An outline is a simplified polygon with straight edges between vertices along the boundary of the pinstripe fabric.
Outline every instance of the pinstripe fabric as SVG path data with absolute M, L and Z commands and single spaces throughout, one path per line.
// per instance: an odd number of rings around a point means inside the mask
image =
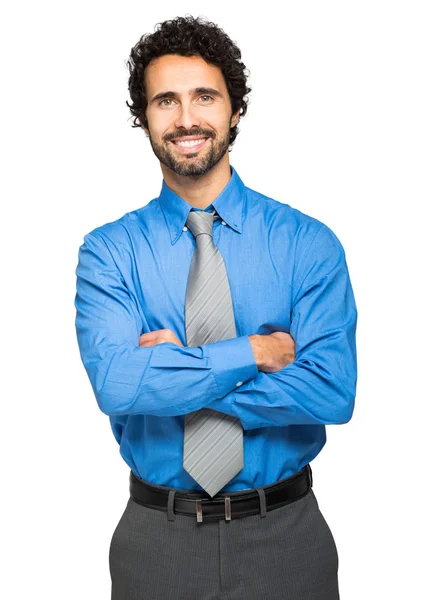
M 226 268 L 222 257 L 212 238 L 213 221 L 220 217 L 213 213 L 190 210 L 186 224 L 196 240 L 196 246 L 191 262 L 186 292 L 185 309 L 185 321 L 187 346 L 194 347 L 236 337 L 236 331 L 231 293 Z M 243 428 L 239 418 L 206 408 L 185 415 L 183 467 L 211 497 L 223 488 L 243 467 Z

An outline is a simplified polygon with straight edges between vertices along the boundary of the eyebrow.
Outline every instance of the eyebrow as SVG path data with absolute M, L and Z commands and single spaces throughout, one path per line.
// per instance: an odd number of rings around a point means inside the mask
M 194 93 L 197 94 L 208 94 L 220 98 L 224 98 L 220 91 L 214 88 L 206 87 L 199 87 L 189 90 L 188 93 L 190 95 Z M 168 91 L 166 92 L 162 92 L 157 94 L 151 99 L 150 104 L 154 103 L 157 100 L 173 97 L 171 98 L 178 98 L 181 96 L 179 93 L 172 91 Z

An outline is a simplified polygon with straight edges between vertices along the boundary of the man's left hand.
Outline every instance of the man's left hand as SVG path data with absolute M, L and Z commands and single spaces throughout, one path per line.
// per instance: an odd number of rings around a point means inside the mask
M 142 334 L 140 337 L 139 346 L 142 347 L 156 346 L 158 344 L 167 342 L 171 342 L 179 346 L 184 346 L 178 339 L 173 331 L 169 329 L 160 329 Z

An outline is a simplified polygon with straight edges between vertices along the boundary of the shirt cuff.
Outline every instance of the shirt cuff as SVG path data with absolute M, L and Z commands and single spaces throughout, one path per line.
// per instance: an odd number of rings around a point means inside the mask
M 218 390 L 218 397 L 221 398 L 246 381 L 257 377 L 259 372 L 248 334 L 229 339 L 216 342 L 203 346 L 208 351 L 211 361 L 211 366 Z

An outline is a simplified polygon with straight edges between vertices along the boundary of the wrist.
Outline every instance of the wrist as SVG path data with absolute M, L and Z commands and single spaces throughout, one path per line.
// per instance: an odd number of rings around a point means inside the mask
M 257 334 L 248 336 L 251 344 L 256 363 L 258 369 L 261 370 L 261 368 L 265 367 L 265 358 L 264 349 L 261 343 L 261 336 Z

